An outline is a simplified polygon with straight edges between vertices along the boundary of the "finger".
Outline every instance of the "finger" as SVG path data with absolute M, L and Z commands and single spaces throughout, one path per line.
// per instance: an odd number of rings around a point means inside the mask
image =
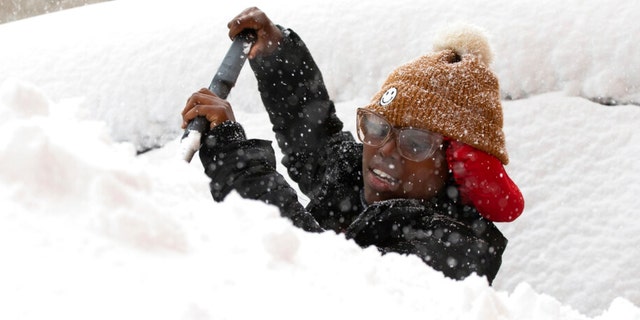
M 228 35 L 231 40 L 235 39 L 237 35 L 245 30 L 250 29 L 256 31 L 263 29 L 263 25 L 256 21 L 251 18 L 247 20 L 236 20 L 236 23 L 233 23 L 229 29 Z
M 227 26 L 229 29 L 228 35 L 231 40 L 235 39 L 236 36 L 246 28 L 245 24 L 243 22 L 243 17 L 237 16 L 239 17 L 234 18 L 234 20 L 230 21 Z
M 198 91 L 192 94 L 187 101 L 181 115 L 185 114 L 195 106 L 198 105 L 212 105 L 218 103 L 222 100 L 209 90 L 205 88 L 203 88 Z
M 205 95 L 217 96 L 212 92 L 212 91 L 207 88 L 202 88 L 197 92 Z
M 245 9 L 238 14 L 232 19 L 228 22 L 227 27 L 231 28 L 233 24 L 237 24 L 241 23 L 242 20 L 246 19 L 246 17 L 251 16 L 251 12 L 252 12 L 259 9 L 255 7 L 250 7 Z
M 199 99 L 195 96 L 197 96 L 198 92 L 194 92 L 187 100 L 183 109 L 181 113 L 183 116 L 192 108 L 196 105 L 199 104 Z
M 198 116 L 203 116 L 214 126 L 219 124 L 227 120 L 235 121 L 235 119 L 229 105 L 196 105 L 186 113 L 183 117 L 183 125 L 189 122 Z
M 237 34 L 241 32 L 245 27 L 245 21 L 247 18 L 247 10 L 249 10 L 250 9 L 245 9 L 231 20 L 228 22 L 227 26 L 229 29 L 229 38 L 233 40 Z
M 251 60 L 252 60 L 257 56 L 261 55 L 264 50 L 263 49 L 260 45 L 254 44 L 251 48 L 248 55 L 246 56 Z
M 207 106 L 200 105 L 196 105 L 183 115 L 183 125 L 187 124 L 192 120 L 199 116 L 203 116 L 209 120 L 209 118 L 214 119 L 214 120 L 218 117 L 210 115 L 206 114 L 208 113 L 213 113 L 213 111 L 211 110 L 207 110 Z
M 252 29 L 257 31 L 264 28 L 268 21 L 268 19 L 264 13 L 259 9 L 255 7 L 252 7 L 245 10 L 230 21 L 227 25 L 229 29 L 229 35 L 230 39 L 234 39 L 237 35 L 246 29 Z
M 211 109 L 212 111 L 206 112 L 204 115 L 207 120 L 208 120 L 210 124 L 210 128 L 213 128 L 225 120 L 221 120 L 222 117 L 219 115 L 224 114 L 224 110 L 219 109 L 217 106 L 208 106 L 216 109 Z M 214 110 L 216 111 L 214 113 L 213 110 Z
M 183 121 L 183 125 L 187 124 L 189 122 L 195 118 L 199 114 L 199 110 L 198 106 L 200 105 L 196 105 L 186 110 L 186 108 L 184 112 L 182 115 Z

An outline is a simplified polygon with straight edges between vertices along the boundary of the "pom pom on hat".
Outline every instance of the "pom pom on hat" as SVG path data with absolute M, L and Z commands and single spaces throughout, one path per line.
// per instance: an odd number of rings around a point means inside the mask
M 489 66 L 493 59 L 493 54 L 487 38 L 484 31 L 480 28 L 472 25 L 459 23 L 448 27 L 440 31 L 434 40 L 433 47 L 433 51 L 440 51 L 449 49 L 461 56 L 468 54 L 477 56 L 479 61 L 483 63 L 485 66 Z

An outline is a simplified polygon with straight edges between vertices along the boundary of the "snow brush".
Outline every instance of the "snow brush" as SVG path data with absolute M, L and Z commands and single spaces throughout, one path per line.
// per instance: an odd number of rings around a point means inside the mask
M 255 40 L 255 34 L 251 31 L 244 31 L 236 36 L 211 82 L 209 90 L 222 99 L 226 99 L 231 89 L 235 84 L 241 70 L 246 60 L 250 49 Z M 207 131 L 210 125 L 209 121 L 203 116 L 198 116 L 189 122 L 180 142 L 180 152 L 181 156 L 185 161 L 190 162 L 196 152 L 200 149 L 202 134 Z

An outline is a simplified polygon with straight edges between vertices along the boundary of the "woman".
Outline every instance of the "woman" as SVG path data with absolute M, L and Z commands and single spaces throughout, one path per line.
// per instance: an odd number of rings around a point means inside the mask
M 283 215 L 305 230 L 318 232 L 329 229 L 345 235 L 363 247 L 374 245 L 383 253 L 417 254 L 424 262 L 454 279 L 462 279 L 473 273 L 486 276 L 490 284 L 497 273 L 507 241 L 491 221 L 511 221 L 521 214 L 524 204 L 520 191 L 502 168 L 508 161 L 502 129 L 502 115 L 497 78 L 488 68 L 492 56 L 486 40 L 476 29 L 468 28 L 444 39 L 434 52 L 401 66 L 392 73 L 370 104 L 357 110 L 359 144 L 349 132 L 342 131 L 342 124 L 328 95 L 320 72 L 302 40 L 291 30 L 274 25 L 264 13 L 256 8 L 248 8 L 228 23 L 230 38 L 247 29 L 255 31 L 258 39 L 249 53 L 250 63 L 258 82 L 258 87 L 284 157 L 282 161 L 292 179 L 311 200 L 305 208 L 299 203 L 295 192 L 275 169 L 275 155 L 268 141 L 246 138 L 241 125 L 236 122 L 231 105 L 204 88 L 190 96 L 182 113 L 184 126 L 199 114 L 211 122 L 211 130 L 203 136 L 200 157 L 206 173 L 211 179 L 211 192 L 215 201 L 221 201 L 233 189 L 245 198 L 258 199 L 278 206 Z

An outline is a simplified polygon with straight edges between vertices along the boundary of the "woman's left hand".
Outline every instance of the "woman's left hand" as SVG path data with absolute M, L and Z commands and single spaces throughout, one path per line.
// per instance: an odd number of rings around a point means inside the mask
M 190 121 L 198 116 L 204 116 L 210 123 L 210 128 L 212 129 L 218 125 L 228 120 L 235 121 L 235 117 L 231 106 L 229 102 L 217 96 L 212 92 L 204 87 L 191 95 L 186 104 L 181 114 L 183 119 L 182 128 L 186 129 L 187 125 Z

